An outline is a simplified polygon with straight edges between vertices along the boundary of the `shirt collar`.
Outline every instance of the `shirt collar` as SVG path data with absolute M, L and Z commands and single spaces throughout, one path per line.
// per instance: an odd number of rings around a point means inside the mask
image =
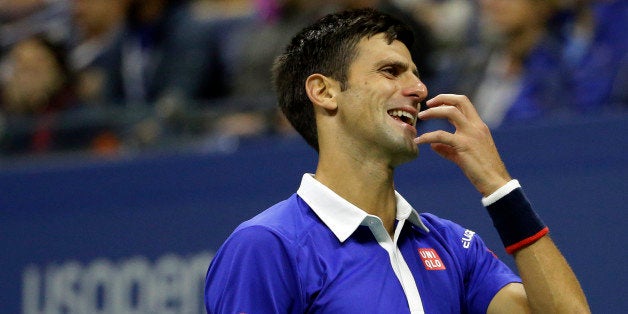
M 312 209 L 317 215 L 337 237 L 342 243 L 362 224 L 367 217 L 376 217 L 367 213 L 338 195 L 330 189 L 315 179 L 313 174 L 307 173 L 303 175 L 301 183 L 297 193 Z M 396 217 L 398 221 L 407 220 L 426 232 L 430 231 L 422 222 L 418 214 L 412 207 L 399 193 L 395 191 L 397 203 L 397 212 Z

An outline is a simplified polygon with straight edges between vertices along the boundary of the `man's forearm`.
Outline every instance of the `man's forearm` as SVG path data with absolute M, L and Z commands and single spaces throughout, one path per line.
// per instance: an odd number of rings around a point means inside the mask
M 527 294 L 528 301 L 533 313 L 591 313 L 586 298 L 576 277 L 569 265 L 549 236 L 547 235 L 537 241 L 515 252 L 514 257 Z
M 586 313 L 590 312 L 585 296 L 575 275 L 566 260 L 548 235 L 548 228 L 534 211 L 530 203 L 515 179 L 488 196 L 481 200 L 486 207 L 508 253 L 513 255 L 522 280 L 528 304 L 533 313 Z

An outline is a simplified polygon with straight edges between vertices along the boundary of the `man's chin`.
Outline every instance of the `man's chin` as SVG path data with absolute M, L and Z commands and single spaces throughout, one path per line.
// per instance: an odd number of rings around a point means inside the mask
M 415 144 L 405 150 L 401 151 L 399 151 L 396 155 L 395 153 L 395 158 L 393 161 L 393 166 L 397 166 L 414 160 L 418 157 L 419 153 L 419 149 L 417 145 Z

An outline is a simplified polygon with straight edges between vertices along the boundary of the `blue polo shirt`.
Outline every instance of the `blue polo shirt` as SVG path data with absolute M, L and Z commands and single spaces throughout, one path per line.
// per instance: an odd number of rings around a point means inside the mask
M 419 214 L 397 193 L 396 228 L 392 239 L 378 217 L 370 215 L 351 204 L 317 181 L 311 175 L 306 174 L 297 193 L 238 226 L 218 251 L 211 263 L 206 277 L 205 300 L 208 313 L 304 313 L 308 312 L 331 313 L 485 313 L 492 298 L 502 287 L 511 282 L 520 282 L 519 278 L 488 249 L 477 234 L 450 221 L 428 214 Z

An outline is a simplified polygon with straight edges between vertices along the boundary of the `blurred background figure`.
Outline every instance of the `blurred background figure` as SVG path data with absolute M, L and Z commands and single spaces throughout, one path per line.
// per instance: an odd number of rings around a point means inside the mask
M 46 0 L 4 0 L 0 2 L 0 20 L 4 24 L 29 15 L 38 10 L 46 6 Z
M 477 5 L 476 1 L 460 0 L 399 0 L 398 2 L 416 21 L 420 21 L 427 28 L 432 40 L 432 48 L 428 58 L 423 61 L 428 63 L 433 72 L 428 85 L 430 94 L 434 95 L 451 92 L 446 85 L 447 81 L 442 81 L 446 76 L 439 73 L 443 69 L 450 69 L 452 64 L 459 64 L 460 60 L 460 50 L 478 43 L 477 16 Z
M 0 95 L 0 116 L 2 116 L 0 143 L 2 154 L 30 154 L 95 150 L 102 151 L 100 136 L 104 134 L 103 130 L 108 129 L 104 120 L 84 105 L 93 99 L 83 99 L 80 91 L 83 81 L 76 71 L 68 51 L 73 45 L 76 33 L 71 22 L 71 10 L 74 0 L 51 0 L 43 1 L 34 0 L 30 1 L 4 1 L 0 7 L 0 42 L 1 46 Z M 107 147 L 116 146 L 117 142 L 109 140 Z
M 251 3 L 257 8 L 253 15 L 244 18 L 240 24 L 229 35 L 224 37 L 223 54 L 227 60 L 228 80 L 231 86 L 231 91 L 230 95 L 235 97 L 247 95 L 251 96 L 268 95 L 273 94 L 270 78 L 271 69 L 274 59 L 288 42 L 292 33 L 310 21 L 321 16 L 321 12 L 327 12 L 326 1 L 313 2 L 304 0 L 257 0 Z
M 67 39 L 70 31 L 68 9 L 70 0 L 0 0 L 0 47 L 5 48 L 27 36 L 37 33 L 46 33 L 51 40 L 60 41 Z
M 73 87 L 73 78 L 65 57 L 65 49 L 60 45 L 42 36 L 35 35 L 24 39 L 14 44 L 3 59 L 1 72 L 2 76 L 0 87 L 0 114 L 5 122 L 0 142 L 1 149 L 4 154 L 27 153 L 40 153 L 61 150 L 75 149 L 83 147 L 90 134 L 71 131 L 65 131 L 59 116 L 61 112 L 69 110 L 78 106 Z
M 442 93 L 468 94 L 485 120 L 492 128 L 547 117 L 624 112 L 628 106 L 628 35 L 628 1 L 610 0 L 341 0 L 308 1 L 302 0 L 0 0 L 0 53 L 3 58 L 2 83 L 3 147 L 10 151 L 54 150 L 64 146 L 106 153 L 185 145 L 206 145 L 219 138 L 251 138 L 270 135 L 291 136 L 296 133 L 276 107 L 270 72 L 274 59 L 294 33 L 306 24 L 331 11 L 364 7 L 373 7 L 396 16 L 411 26 L 416 34 L 412 53 L 423 81 L 428 85 L 431 95 Z M 43 66 L 48 74 L 33 78 L 37 82 L 28 86 L 17 84 L 18 78 L 30 75 L 20 73 L 15 50 L 23 50 L 22 42 L 35 37 L 50 43 L 59 67 Z M 33 134 L 71 134 L 72 127 L 77 140 L 41 141 L 42 145 L 30 144 Z M 30 120 L 32 129 L 41 129 L 41 116 L 55 116 L 46 125 L 59 124 L 54 132 L 27 131 Z M 39 97 L 43 85 L 53 97 Z M 423 128 L 433 127 L 429 122 Z
M 247 137 L 269 134 L 277 134 L 290 135 L 295 133 L 277 108 L 271 78 L 271 68 L 275 58 L 287 44 L 293 34 L 303 26 L 320 17 L 331 10 L 331 0 L 319 1 L 297 0 L 254 0 L 250 2 L 254 9 L 251 14 L 241 16 L 233 20 L 223 20 L 221 28 L 228 24 L 230 31 L 224 31 L 219 44 L 222 59 L 224 59 L 226 79 L 229 85 L 229 97 L 223 100 L 224 115 L 218 119 L 213 129 L 216 134 L 228 136 Z
M 126 109 L 127 127 L 117 132 L 123 134 L 125 145 L 137 149 L 162 144 L 178 136 L 198 135 L 208 130 L 203 118 L 195 115 L 213 100 L 228 95 L 228 87 L 225 81 L 222 61 L 217 56 L 216 32 L 214 28 L 214 20 L 196 14 L 196 2 L 176 0 L 127 0 L 130 2 L 120 4 L 126 13 L 121 36 L 103 58 L 106 70 L 102 87 L 103 101 L 109 105 Z
M 562 31 L 565 39 L 562 56 L 568 78 L 570 108 L 577 113 L 595 114 L 628 110 L 628 36 L 626 32 L 628 28 L 628 1 L 616 0 L 571 0 L 565 8 Z
M 173 0 L 129 0 L 124 31 L 121 41 L 117 43 L 114 53 L 114 65 L 109 76 L 108 88 L 109 102 L 131 105 L 152 104 L 165 97 L 175 97 L 185 100 L 204 100 L 227 94 L 220 76 L 221 65 L 215 64 L 212 55 L 212 44 L 208 24 L 192 15 L 189 1 Z
M 562 106 L 565 98 L 561 96 L 565 87 L 560 67 L 560 41 L 553 31 L 552 21 L 558 11 L 557 1 L 535 0 L 479 0 L 480 20 L 471 22 L 477 23 L 482 35 L 475 42 L 471 42 L 466 49 L 461 49 L 456 52 L 457 58 L 453 58 L 439 70 L 441 89 L 451 92 L 469 95 L 485 122 L 491 127 L 498 127 L 503 121 L 522 120 L 539 117 L 544 112 L 553 110 Z
M 544 117 L 564 117 L 586 114 L 597 114 L 609 111 L 626 110 L 626 37 L 619 29 L 626 29 L 627 12 L 626 1 L 496 0 L 478 0 L 472 10 L 477 10 L 479 19 L 468 18 L 468 30 L 478 30 L 479 37 L 468 33 L 473 40 L 463 42 L 459 49 L 450 49 L 438 58 L 438 77 L 433 91 L 467 94 L 472 98 L 485 122 L 492 128 L 522 122 L 529 122 Z
M 2 101 L 3 107 L 7 112 L 19 114 L 34 114 L 68 107 L 72 103 L 67 100 L 72 99 L 71 86 L 71 74 L 67 65 L 63 47 L 42 36 L 32 36 L 14 44 L 8 52 L 3 71 L 3 85 Z
M 560 42 L 553 32 L 551 22 L 558 12 L 557 1 L 535 0 L 479 0 L 485 29 L 494 40 L 492 50 L 485 62 L 483 70 L 484 75 L 474 89 L 474 100 L 478 103 L 480 114 L 489 125 L 497 126 L 504 120 L 537 118 L 545 111 L 562 106 L 564 87 L 560 70 Z M 464 81 L 472 78 L 465 76 Z
M 116 44 L 121 41 L 130 0 L 72 0 L 72 8 L 71 12 L 73 31 L 73 36 L 70 43 L 71 47 L 69 60 L 73 70 L 77 76 L 77 94 L 84 102 L 93 103 L 102 103 L 106 100 L 104 93 L 107 73 L 115 64 L 112 54 Z

